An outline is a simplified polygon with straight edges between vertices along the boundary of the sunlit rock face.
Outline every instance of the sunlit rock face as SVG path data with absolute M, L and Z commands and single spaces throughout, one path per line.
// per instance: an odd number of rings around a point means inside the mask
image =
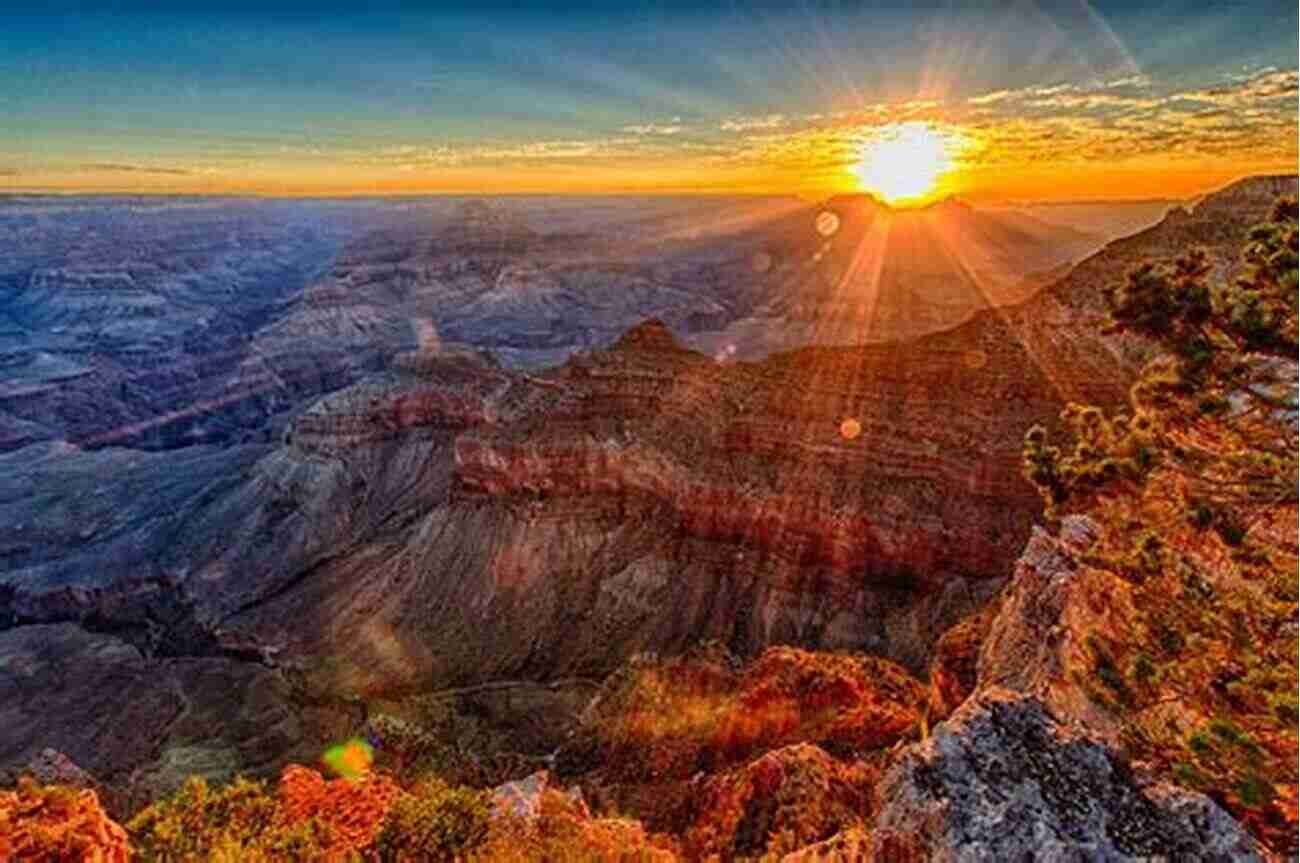
M 658 321 L 635 327 L 608 350 L 589 353 L 544 376 L 529 376 L 461 361 L 344 390 L 299 416 L 288 434 L 289 446 L 260 463 L 326 460 L 366 503 L 377 532 L 317 561 L 303 580 L 244 599 L 223 625 L 253 642 L 275 644 L 310 667 L 331 656 L 337 685 L 365 690 L 523 676 L 557 677 L 601 673 L 637 650 L 675 650 L 703 638 L 720 639 L 745 654 L 772 643 L 865 649 L 920 667 L 937 635 L 996 590 L 1022 545 L 1040 503 L 1019 477 L 1020 432 L 1033 421 L 1051 420 L 1066 397 L 1112 403 L 1123 393 L 1115 362 L 1079 362 L 1082 373 L 1052 381 L 996 315 L 965 328 L 901 346 L 813 350 L 777 357 L 761 364 L 727 363 L 684 349 Z M 1043 345 L 1061 367 L 1088 344 Z M 385 493 L 405 494 L 402 509 L 379 503 Z M 378 453 L 407 467 L 398 472 L 376 460 Z M 854 418 L 860 433 L 844 435 L 844 419 Z
M 1016 565 L 999 613 L 993 620 L 978 657 L 980 686 L 999 686 L 1036 697 L 1061 716 L 1085 723 L 1097 736 L 1116 746 L 1119 741 L 1119 722 L 1116 716 L 1096 703 L 1082 683 L 1095 674 L 1095 660 L 1088 644 L 1099 638 L 1104 643 L 1125 642 L 1138 623 L 1130 585 L 1112 573 L 1090 567 L 1080 562 L 1094 538 L 1093 528 L 1085 518 L 1067 518 L 1057 538 L 1037 527 Z

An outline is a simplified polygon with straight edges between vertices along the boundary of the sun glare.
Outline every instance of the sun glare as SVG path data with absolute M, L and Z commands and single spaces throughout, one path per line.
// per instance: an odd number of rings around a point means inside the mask
M 927 122 L 909 122 L 881 127 L 875 131 L 862 147 L 858 161 L 851 169 L 863 189 L 892 204 L 918 203 L 936 195 L 941 179 L 954 168 L 963 142 L 958 133 L 939 130 Z

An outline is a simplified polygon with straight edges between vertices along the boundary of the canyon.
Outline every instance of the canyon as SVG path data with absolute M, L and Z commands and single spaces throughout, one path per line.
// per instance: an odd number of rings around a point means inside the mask
M 0 202 L 0 452 L 40 441 L 65 440 L 87 448 L 121 446 L 154 450 L 268 441 L 278 435 L 292 412 L 312 399 L 388 368 L 399 354 L 433 345 L 464 346 L 488 352 L 500 365 L 526 369 L 558 364 L 576 350 L 607 346 L 632 325 L 649 318 L 662 319 L 693 348 L 757 359 L 776 349 L 807 344 L 847 344 L 939 328 L 988 303 L 982 289 L 951 260 L 929 263 L 914 250 L 895 253 L 876 331 L 841 297 L 864 292 L 859 284 L 836 287 L 868 213 L 886 211 L 866 200 L 845 203 L 845 236 L 826 238 L 814 230 L 818 207 L 788 198 L 472 199 L 450 198 L 343 201 L 260 201 L 253 199 L 53 199 L 14 197 Z M 1012 212 L 980 213 L 950 203 L 926 215 L 898 216 L 898 237 L 933 237 L 935 220 L 997 267 L 997 282 L 1041 284 L 1041 270 L 1063 265 L 1100 245 L 1103 239 Z M 809 311 L 834 299 L 838 324 L 810 329 Z M 964 287 L 939 306 L 924 299 L 947 281 Z
M 751 295 L 731 301 L 630 290 L 615 314 L 588 296 L 502 276 L 512 265 L 467 251 L 435 280 L 403 275 L 413 256 L 400 230 L 358 240 L 325 270 L 304 277 L 309 285 L 229 359 L 224 371 L 247 383 L 269 374 L 279 381 L 241 433 L 176 446 L 82 437 L 103 422 L 140 421 L 109 406 L 94 419 L 35 420 L 12 406 L 33 395 L 8 378 L 6 450 L 0 458 L 0 719 L 0 766 L 19 768 L 50 747 L 133 801 L 172 789 L 187 772 L 219 777 L 314 759 L 324 744 L 354 732 L 375 700 L 488 687 L 482 708 L 511 723 L 510 693 L 530 710 L 572 711 L 609 672 L 639 653 L 673 654 L 710 639 L 747 658 L 772 645 L 874 653 L 923 676 L 945 631 L 984 609 L 1007 584 L 1031 539 L 1042 501 L 1020 475 L 1021 436 L 1035 422 L 1054 429 L 1067 402 L 1121 405 L 1143 346 L 1099 333 L 1103 291 L 1138 262 L 1200 244 L 1230 274 L 1242 239 L 1295 178 L 1248 179 L 1097 251 L 1040 286 L 1008 281 L 1005 295 L 976 309 L 982 279 L 966 282 L 950 319 L 911 315 L 910 294 L 882 292 L 878 301 L 917 326 L 888 339 L 777 350 L 719 352 L 712 321 L 688 318 L 715 302 L 728 323 L 785 313 Z M 1042 723 L 1004 693 L 1033 686 L 988 669 L 996 643 L 979 658 L 986 691 L 954 727 Z M 476 250 L 488 235 L 516 254 L 543 241 L 473 205 L 453 216 Z M 410 324 L 434 303 L 421 287 L 475 267 L 495 267 L 424 330 Z M 846 201 L 838 230 L 860 246 L 875 217 Z M 513 318 L 533 320 L 545 336 L 520 342 Z M 1049 686 L 1034 691 L 1059 708 L 1077 703 Z M 758 221 L 802 218 L 764 203 Z M 538 749 L 556 746 L 560 731 L 541 729 Z M 724 266 L 752 266 L 749 247 Z M 63 373 L 45 379 L 67 399 Z M 45 287 L 62 304 L 79 294 Z M 892 824 L 916 817 L 899 804 Z M 80 305 L 73 320 L 95 318 Z

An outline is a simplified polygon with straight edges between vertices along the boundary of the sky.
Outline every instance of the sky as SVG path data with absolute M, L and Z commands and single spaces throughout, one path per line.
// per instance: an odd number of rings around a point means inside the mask
M 350 3 L 229 0 L 183 4 L 184 12 L 145 2 L 75 4 L 51 0 L 6 14 L 0 46 L 0 191 L 205 192 L 299 195 L 431 193 L 770 193 L 815 196 L 853 190 L 910 167 L 893 163 L 917 136 L 940 154 L 925 195 L 956 194 L 971 200 L 1083 200 L 1189 197 L 1248 174 L 1297 170 L 1297 3 L 1287 2 L 738 3 L 598 2 Z

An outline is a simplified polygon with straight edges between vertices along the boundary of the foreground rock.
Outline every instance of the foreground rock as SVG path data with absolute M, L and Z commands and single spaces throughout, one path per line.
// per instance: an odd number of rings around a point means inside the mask
M 966 699 L 947 720 L 936 725 L 929 739 L 905 749 L 877 788 L 882 807 L 870 838 L 873 858 L 906 861 L 1037 859 L 1050 860 L 1273 860 L 1246 828 L 1206 795 L 1156 781 L 1147 768 L 1135 773 L 1121 753 L 1122 718 L 1097 669 L 1096 645 L 1105 643 L 1127 668 L 1143 625 L 1129 582 L 1086 563 L 1097 528 L 1084 517 L 1068 517 L 1056 535 L 1036 527 L 996 605 L 960 624 L 939 640 L 931 667 L 931 718 L 941 716 L 960 696 Z
M 882 803 L 872 836 L 873 859 L 909 859 L 929 861 L 1068 860 L 1113 861 L 1161 859 L 1185 861 L 1247 861 L 1263 859 L 1251 835 L 1205 796 L 1164 784 L 1143 785 L 1115 752 L 1077 726 L 1062 722 L 1035 699 L 990 687 L 971 699 L 925 741 L 906 752 L 884 777 L 878 792 Z
M 822 840 L 859 823 L 869 813 L 872 786 L 877 777 L 873 768 L 863 763 L 845 763 L 837 761 L 815 745 L 799 744 L 769 752 L 739 769 L 710 779 L 698 790 L 698 823 L 686 834 L 685 845 L 689 859 L 781 856 Z
M 1136 630 L 1137 613 L 1133 606 L 1130 586 L 1115 574 L 1082 564 L 1079 559 L 1093 539 L 1092 527 L 1084 517 L 1067 518 L 1057 537 L 1037 527 L 1015 567 L 998 615 L 993 620 L 978 657 L 979 686 L 997 686 L 1036 697 L 1058 715 L 1080 722 L 1115 745 L 1118 741 L 1119 724 L 1115 715 L 1104 707 L 1084 683 L 1096 677 L 1095 659 L 1089 644 L 1099 639 L 1108 644 L 1125 644 Z

